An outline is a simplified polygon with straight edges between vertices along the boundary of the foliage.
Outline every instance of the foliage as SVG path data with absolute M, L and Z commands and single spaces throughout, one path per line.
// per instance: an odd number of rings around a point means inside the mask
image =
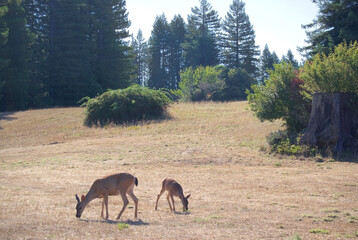
M 327 55 L 333 47 L 345 41 L 349 42 L 358 40 L 358 5 L 356 0 L 347 0 L 343 1 L 339 0 L 322 0 L 318 1 L 313 1 L 319 6 L 319 13 L 316 19 L 310 24 L 302 26 L 306 31 L 308 46 L 300 48 L 301 52 L 312 56 L 318 53 L 324 52 Z
M 200 101 L 211 100 L 214 94 L 221 91 L 225 87 L 225 82 L 219 77 L 221 72 L 218 68 L 210 67 L 209 66 L 205 67 L 200 66 L 194 70 L 194 69 L 190 67 L 185 70 L 181 72 L 181 81 L 179 85 L 182 95 L 184 101 Z
M 215 95 L 215 100 L 225 101 L 242 100 L 247 100 L 247 95 L 246 90 L 251 88 L 250 86 L 257 83 L 255 79 L 248 73 L 244 69 L 240 68 L 229 69 L 229 68 L 219 66 L 215 67 L 221 71 L 220 78 L 225 81 L 225 86 L 221 93 Z
M 358 93 L 358 43 L 354 42 L 353 44 L 342 43 L 335 47 L 334 51 L 327 55 L 323 53 L 315 55 L 311 61 L 307 61 L 300 76 L 304 81 L 304 89 L 310 94 L 318 92 L 349 92 Z
M 270 78 L 265 81 L 264 84 L 252 85 L 253 92 L 251 93 L 247 91 L 250 108 L 261 121 L 267 120 L 272 121 L 276 119 L 283 119 L 284 123 L 289 131 L 299 132 L 306 127 L 307 127 L 311 108 L 311 101 L 300 94 L 303 82 L 299 77 L 299 72 L 290 64 L 283 62 L 283 63 L 275 65 L 275 70 L 270 70 L 269 73 Z
M 222 24 L 223 32 L 223 45 L 224 49 L 222 54 L 223 56 L 223 61 L 225 65 L 231 68 L 243 68 L 252 75 L 255 75 L 257 71 L 257 67 L 256 66 L 258 61 L 257 57 L 259 54 L 258 46 L 255 45 L 255 32 L 250 22 L 249 17 L 245 12 L 245 3 L 241 0 L 233 0 L 233 3 L 230 5 L 230 9 L 225 18 Z
M 259 81 L 263 83 L 269 76 L 268 70 L 273 70 L 274 68 L 274 64 L 278 64 L 279 62 L 279 60 L 275 52 L 273 52 L 271 53 L 267 44 L 266 44 L 262 53 L 260 60 L 260 74 Z
M 267 141 L 270 146 L 270 151 L 274 153 L 292 155 L 303 155 L 307 157 L 308 156 L 315 156 L 317 152 L 318 151 L 314 148 L 313 148 L 306 146 L 299 145 L 299 141 L 302 134 L 280 130 L 280 131 L 275 132 L 271 133 L 266 137 Z
M 134 60 L 133 58 L 133 63 L 135 67 L 135 76 L 134 83 L 139 85 L 146 86 L 148 81 L 148 65 L 149 49 L 148 44 L 145 40 L 141 29 L 139 29 L 136 37 L 135 39 L 132 35 L 131 46 L 133 50 Z
M 164 116 L 166 108 L 172 101 L 162 92 L 158 90 L 154 90 L 139 86 L 140 85 L 134 85 L 125 89 L 110 90 L 95 98 L 86 98 L 84 105 L 86 108 L 85 124 L 89 126 L 103 126 L 112 123 L 117 124 L 162 118 Z

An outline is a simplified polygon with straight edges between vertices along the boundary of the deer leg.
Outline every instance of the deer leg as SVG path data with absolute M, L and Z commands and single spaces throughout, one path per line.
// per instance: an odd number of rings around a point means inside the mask
M 155 210 L 157 210 L 158 204 L 159 199 L 162 194 L 163 194 L 165 190 L 166 189 L 162 188 L 161 192 L 158 194 L 156 202 Z
M 175 208 L 173 195 L 169 196 L 171 197 L 173 205 L 173 211 L 176 212 Z
M 171 211 L 173 211 L 172 208 L 171 204 L 170 203 L 169 196 L 170 198 L 170 193 L 168 193 L 167 198 L 168 203 Z
M 105 217 L 106 221 L 109 217 L 108 210 L 108 195 L 104 195 L 104 197 L 102 204 L 102 216 L 103 218 L 103 201 L 104 203 L 106 210 L 106 219 Z
M 104 218 L 103 216 L 104 204 L 104 200 L 103 198 L 102 204 L 101 217 Z
M 129 190 L 129 193 L 128 193 L 131 198 L 132 198 L 135 204 L 135 219 L 137 219 L 138 202 L 138 200 L 136 196 L 134 195 L 133 190 L 133 188 L 130 192 Z
M 127 193 L 120 193 L 121 197 L 123 201 L 123 206 L 121 210 L 116 219 L 119 219 L 123 213 L 129 202 L 127 197 L 126 194 Z

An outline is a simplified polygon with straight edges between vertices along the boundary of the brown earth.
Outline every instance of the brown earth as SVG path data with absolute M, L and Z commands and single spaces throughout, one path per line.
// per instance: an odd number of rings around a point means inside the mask
M 357 159 L 348 159 L 344 162 L 336 162 L 326 158 L 324 162 L 317 162 L 312 159 L 270 155 L 264 150 L 268 148 L 265 138 L 267 134 L 280 128 L 282 123 L 259 123 L 248 110 L 246 102 L 225 103 L 175 104 L 169 110 L 172 119 L 142 124 L 135 126 L 113 126 L 102 128 L 88 128 L 82 125 L 84 109 L 76 108 L 35 110 L 12 113 L 0 113 L 0 239 L 345 239 L 358 237 L 358 170 Z M 119 221 L 114 220 L 122 205 L 119 195 L 109 198 L 109 222 L 100 218 L 101 200 L 97 199 L 91 202 L 85 210 L 80 220 L 75 217 L 75 194 L 85 194 L 95 179 L 115 172 L 129 172 L 138 177 L 139 184 L 134 191 L 139 200 L 139 217 L 135 220 L 132 200 Z M 156 198 L 161 188 L 161 180 L 166 177 L 175 178 L 183 187 L 186 194 L 191 193 L 188 213 L 170 213 L 165 194 L 159 201 L 159 211 L 154 211 Z M 177 211 L 181 209 L 180 199 L 175 199 Z M 128 224 L 126 229 L 118 229 L 124 223 Z

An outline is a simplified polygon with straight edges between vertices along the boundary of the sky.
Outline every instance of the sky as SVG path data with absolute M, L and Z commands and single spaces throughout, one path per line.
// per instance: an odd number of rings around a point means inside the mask
M 312 0 L 244 0 L 245 4 L 245 11 L 248 16 L 256 34 L 256 43 L 262 52 L 266 43 L 272 53 L 274 50 L 280 59 L 290 48 L 298 61 L 301 61 L 302 57 L 297 51 L 297 46 L 301 47 L 306 45 L 304 41 L 307 38 L 304 30 L 301 26 L 312 22 L 316 17 L 318 13 L 318 8 L 316 4 L 312 3 Z M 131 23 L 129 30 L 136 38 L 139 29 L 141 29 L 146 40 L 150 37 L 153 24 L 157 15 L 164 13 L 169 23 L 174 16 L 180 14 L 186 21 L 188 15 L 191 14 L 191 7 L 200 6 L 199 0 L 183 0 L 179 1 L 167 0 L 127 0 L 127 9 Z M 232 0 L 208 0 L 214 10 L 218 12 L 220 17 L 224 19 L 232 4 Z

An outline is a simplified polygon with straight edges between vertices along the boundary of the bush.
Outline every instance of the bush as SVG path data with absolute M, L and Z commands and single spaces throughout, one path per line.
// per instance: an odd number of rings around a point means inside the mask
M 302 96 L 300 93 L 303 82 L 299 77 L 299 72 L 290 64 L 286 63 L 283 63 L 275 65 L 275 70 L 270 70 L 269 73 L 270 78 L 265 81 L 264 85 L 251 85 L 253 92 L 251 93 L 247 90 L 250 109 L 253 111 L 260 121 L 266 121 L 264 120 L 272 121 L 278 119 L 283 119 L 284 123 L 289 131 L 296 132 L 302 131 L 308 124 L 311 107 L 311 100 Z
M 85 102 L 82 106 L 86 107 L 85 115 L 86 114 L 84 123 L 88 126 L 103 126 L 112 123 L 114 124 L 131 123 L 139 121 L 156 119 L 164 117 L 166 108 L 171 102 L 171 101 L 162 91 L 149 89 L 138 85 L 134 85 L 128 88 L 116 90 L 110 90 L 95 98 L 86 98 Z
M 180 73 L 181 79 L 179 86 L 181 93 L 183 101 L 201 101 L 212 100 L 212 96 L 219 92 L 224 88 L 225 84 L 224 80 L 220 79 L 219 75 L 220 75 L 221 71 L 216 68 L 207 66 L 208 67 L 204 67 L 200 66 L 194 70 L 190 67 Z
M 343 43 L 335 47 L 334 52 L 331 52 L 328 56 L 323 53 L 321 54 L 316 54 L 311 61 L 307 61 L 304 66 L 300 77 L 304 80 L 304 88 L 309 94 L 320 92 L 320 93 L 329 92 L 345 92 L 358 93 L 358 43 L 356 42 L 349 45 Z
M 267 141 L 270 146 L 270 151 L 274 153 L 292 155 L 303 155 L 307 157 L 310 156 L 314 156 L 317 154 L 317 150 L 314 148 L 308 147 L 310 146 L 299 145 L 299 142 L 301 135 L 296 133 L 285 131 L 279 131 L 271 133 L 266 137 Z

